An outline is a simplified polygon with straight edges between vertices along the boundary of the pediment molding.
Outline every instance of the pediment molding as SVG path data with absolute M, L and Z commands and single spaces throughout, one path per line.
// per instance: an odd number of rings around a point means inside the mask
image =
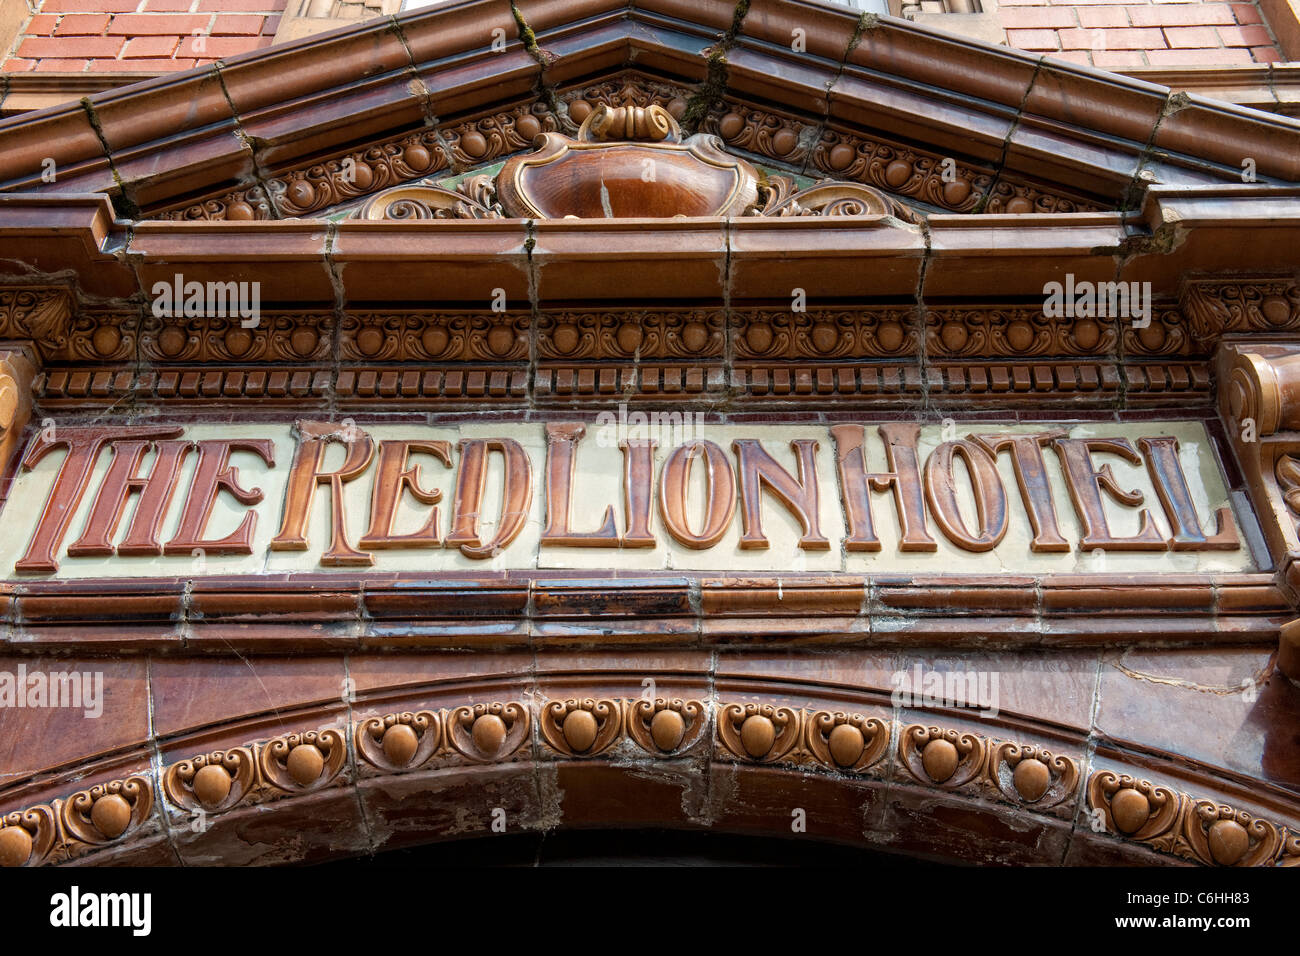
M 911 208 L 870 187 L 854 182 L 827 180 L 801 187 L 794 176 L 765 173 L 744 159 L 726 152 L 720 137 L 705 132 L 685 137 L 675 117 L 660 105 L 635 106 L 636 90 L 628 87 L 622 106 L 598 105 L 586 114 L 575 138 L 556 132 L 538 132 L 532 152 L 512 154 L 495 175 L 473 175 L 460 179 L 453 188 L 419 184 L 399 186 L 376 193 L 354 213 L 356 218 L 379 220 L 520 218 L 549 219 L 716 217 L 832 215 L 858 217 L 894 217 L 913 224 L 920 220 Z
M 440 187 L 435 182 L 531 155 L 536 137 L 551 134 L 573 138 L 595 110 L 662 108 L 675 121 L 682 120 L 692 91 L 633 70 L 596 82 L 573 87 L 558 94 L 559 111 L 554 113 L 540 97 L 440 127 L 408 132 L 317 158 L 311 163 L 272 173 L 258 182 L 157 211 L 142 213 L 143 218 L 177 221 L 248 221 L 331 215 L 400 185 Z M 755 105 L 735 98 L 724 98 L 700 122 L 700 130 L 716 137 L 728 155 L 817 179 L 859 183 L 889 198 L 897 208 L 913 202 L 917 211 L 1002 214 L 1091 212 L 1115 206 L 1073 190 L 1010 176 L 999 177 L 992 167 L 945 156 L 898 140 Z M 461 190 L 472 202 L 454 218 L 484 218 L 478 199 Z M 514 211 L 523 219 L 537 214 L 525 205 Z
M 349 192 L 312 167 L 341 160 L 351 151 L 389 147 L 410 134 L 433 134 L 430 166 L 410 173 L 470 169 L 457 155 L 457 128 L 523 105 L 545 122 L 527 98 L 533 94 L 567 136 L 574 132 L 563 100 L 578 84 L 636 69 L 678 89 L 688 133 L 716 132 L 734 149 L 746 135 L 746 108 L 794 118 L 799 128 L 754 128 L 755 156 L 767 147 L 807 173 L 855 181 L 949 211 L 1069 211 L 1139 205 L 1149 184 L 1239 183 L 1242 154 L 1254 159 L 1260 184 L 1300 181 L 1300 126 L 1143 83 L 931 31 L 911 23 L 774 0 L 736 19 L 731 4 L 588 0 L 577 7 L 520 9 L 524 27 L 485 0 L 379 20 L 225 61 L 221 66 L 165 77 L 0 122 L 9 149 L 0 160 L 0 191 L 113 194 L 120 215 L 129 218 L 178 213 L 185 218 L 287 216 L 319 211 Z M 790 52 L 784 29 L 794 19 L 809 23 L 807 51 Z M 505 51 L 479 47 L 486 27 L 498 22 L 508 38 Z M 390 162 L 390 181 L 357 186 L 354 196 L 411 180 Z M 466 155 L 485 145 L 487 129 L 462 129 Z M 41 182 L 42 157 L 59 168 L 58 184 Z M 497 158 L 530 147 L 531 134 L 510 149 L 495 149 Z M 934 175 L 949 158 L 956 164 L 956 179 Z M 1091 103 L 1082 115 L 1071 103 Z

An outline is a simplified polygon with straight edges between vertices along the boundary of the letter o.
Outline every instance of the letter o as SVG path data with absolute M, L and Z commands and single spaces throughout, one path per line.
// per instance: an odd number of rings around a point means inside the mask
M 731 463 L 724 451 L 714 442 L 701 439 L 680 446 L 674 450 L 665 464 L 660 482 L 660 509 L 667 530 L 680 544 L 699 551 L 711 547 L 723 537 L 731 523 L 736 505 L 735 479 Z M 686 500 L 692 466 L 701 453 L 705 459 L 708 495 L 704 527 L 698 535 L 691 530 L 687 519 Z
M 970 552 L 986 552 L 996 547 L 1006 534 L 1008 523 L 1006 494 L 994 459 L 982 448 L 971 441 L 958 440 L 943 443 L 930 455 L 923 469 L 926 498 L 935 519 L 945 536 L 956 545 Z M 966 464 L 974 495 L 979 524 L 978 534 L 971 535 L 959 510 L 953 475 L 954 456 L 960 456 Z

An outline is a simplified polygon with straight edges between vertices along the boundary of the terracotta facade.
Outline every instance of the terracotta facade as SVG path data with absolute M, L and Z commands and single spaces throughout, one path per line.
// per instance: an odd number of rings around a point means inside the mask
M 1300 270 L 1300 123 L 1269 113 L 845 8 L 781 0 L 549 4 L 478 1 L 366 21 L 4 120 L 0 137 L 0 456 L 5 461 L 0 559 L 0 864 L 257 864 L 325 861 L 453 839 L 598 826 L 787 836 L 798 810 L 812 838 L 934 859 L 1007 864 L 1286 866 L 1300 864 L 1300 571 Z M 52 705 L 74 677 L 103 683 L 102 698 Z

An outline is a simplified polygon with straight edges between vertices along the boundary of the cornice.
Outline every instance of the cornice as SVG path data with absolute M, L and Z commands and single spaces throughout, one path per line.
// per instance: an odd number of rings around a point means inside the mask
M 1176 296 L 1183 274 L 1292 275 L 1300 224 L 1300 187 L 1153 187 L 1140 214 L 930 215 L 926 231 L 888 217 L 629 220 L 289 220 L 262 222 L 112 222 L 104 196 L 0 195 L 0 257 L 24 263 L 21 284 L 68 285 L 72 274 L 83 306 L 149 301 L 154 282 L 171 279 L 178 263 L 196 281 L 229 279 L 232 267 L 261 282 L 263 303 L 346 308 L 357 302 L 421 305 L 481 302 L 483 289 L 504 288 L 508 299 L 544 310 L 563 302 L 671 298 L 721 300 L 785 298 L 810 274 L 819 275 L 818 298 L 855 297 L 860 303 L 893 296 L 926 301 L 989 296 L 1042 298 L 1044 284 L 1071 272 L 1077 279 L 1151 281 L 1155 298 Z M 865 256 L 880 263 L 864 288 L 861 270 L 837 269 L 831 263 Z
M 118 88 L 160 78 L 166 75 L 153 72 L 83 73 L 32 72 L 28 73 L 9 73 L 0 78 L 0 115 L 9 116 L 62 105 L 74 100 Z
M 1288 63 L 1270 63 L 1227 66 L 1166 68 L 1162 67 L 1136 67 L 1117 72 L 1135 80 L 1166 87 L 1175 92 L 1193 93 L 1239 106 L 1294 117 L 1300 112 L 1300 65 Z M 169 76 L 153 72 L 118 73 L 12 73 L 0 77 L 0 114 L 8 116 L 61 105 L 71 100 Z
M 558 409 L 599 395 L 703 405 L 723 413 L 744 400 L 798 408 L 831 397 L 846 406 L 999 405 L 1031 393 L 1035 404 L 1109 410 L 1208 404 L 1212 355 L 1221 337 L 1300 332 L 1300 302 L 1291 250 L 1300 239 L 1297 189 L 1235 187 L 1155 188 L 1142 217 L 1100 213 L 1047 216 L 931 216 L 925 230 L 888 216 L 640 220 L 396 220 L 110 223 L 106 197 L 0 197 L 0 256 L 21 261 L 31 256 L 33 231 L 51 236 L 27 267 L 0 288 L 0 340 L 29 345 L 39 364 L 35 396 L 47 408 L 100 404 L 139 411 L 172 404 L 291 403 L 311 394 L 348 407 Z M 232 270 L 261 284 L 262 320 L 250 330 L 227 317 L 158 317 L 147 308 L 156 283 L 228 280 Z M 1044 314 L 1044 285 L 1067 275 L 1077 282 L 1152 282 L 1152 322 L 1138 329 L 1111 317 L 1083 323 Z M 1227 322 L 1205 306 L 1202 289 L 1218 295 L 1273 301 L 1267 321 Z M 816 274 L 803 311 L 790 311 L 789 295 Z M 483 299 L 484 289 L 502 290 L 495 306 Z
M 585 643 L 598 631 L 601 640 L 627 647 L 726 647 L 761 635 L 765 647 L 841 646 L 846 642 L 890 646 L 959 648 L 1256 646 L 1270 643 L 1295 612 L 1273 573 L 1008 575 L 995 578 L 945 575 L 851 575 L 719 576 L 682 572 L 620 577 L 617 602 L 587 572 L 447 574 L 435 581 L 414 573 L 353 576 L 337 573 L 140 580 L 122 579 L 26 581 L 4 585 L 5 653 L 113 655 L 129 651 L 171 656 L 206 651 L 247 654 L 338 654 L 353 651 L 544 649 L 550 643 Z M 87 645 L 84 626 L 101 618 L 105 599 L 116 609 L 113 634 Z

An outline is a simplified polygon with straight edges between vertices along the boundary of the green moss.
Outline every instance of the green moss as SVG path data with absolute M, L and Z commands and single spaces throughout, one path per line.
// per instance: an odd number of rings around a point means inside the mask
M 726 54 L 739 34 L 745 17 L 749 11 L 750 0 L 739 0 L 734 9 L 731 25 L 712 49 L 708 57 L 706 78 L 688 100 L 681 124 L 684 133 L 691 135 L 698 131 L 700 125 L 715 105 L 721 101 L 727 86 L 727 67 Z

